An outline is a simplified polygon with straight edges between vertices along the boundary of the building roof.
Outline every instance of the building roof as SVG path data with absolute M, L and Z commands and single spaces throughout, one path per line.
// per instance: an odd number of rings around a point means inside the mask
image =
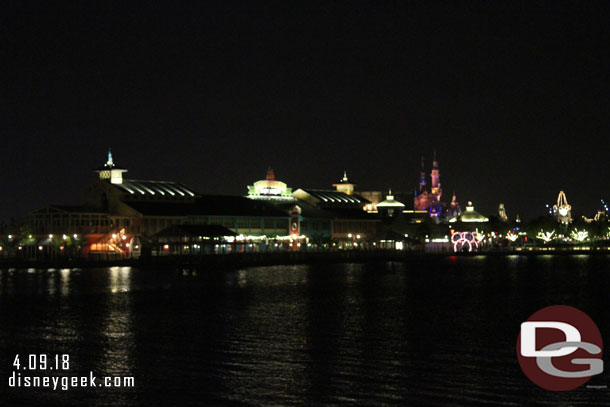
M 224 226 L 218 225 L 185 224 L 173 225 L 166 228 L 155 234 L 155 236 L 162 237 L 182 237 L 186 236 L 193 237 L 195 236 L 208 237 L 236 236 L 237 234 Z
M 136 196 L 157 196 L 165 198 L 191 198 L 199 195 L 195 191 L 179 183 L 170 181 L 135 180 L 123 179 L 121 184 L 110 184 L 123 191 Z
M 489 220 L 488 218 L 478 212 L 474 210 L 474 207 L 471 202 L 468 202 L 468 206 L 466 207 L 466 211 L 462 212 L 459 218 L 460 221 L 468 223 L 473 222 L 488 222 Z M 457 220 L 457 218 L 453 218 L 448 221 L 453 222 Z
M 342 179 L 338 182 L 334 184 L 333 185 L 333 186 L 342 185 L 357 185 L 353 182 L 350 182 L 347 176 L 347 171 L 344 171 L 344 173 Z
M 379 208 L 388 207 L 395 207 L 404 208 L 405 206 L 403 203 L 396 200 L 394 198 L 390 190 L 390 194 L 386 196 L 385 200 L 377 204 L 378 209 Z
M 287 214 L 273 205 L 265 201 L 252 200 L 244 197 L 236 196 L 208 195 L 199 196 L 194 202 L 133 201 L 124 202 L 143 215 L 152 216 L 250 216 L 273 217 L 287 217 Z
M 370 203 L 368 200 L 356 194 L 348 194 L 334 190 L 306 189 L 302 189 L 302 190 L 326 204 L 330 203 L 331 204 L 337 203 L 338 204 L 358 204 L 362 205 Z
M 216 215 L 239 216 L 257 216 L 280 217 L 287 217 L 287 214 L 274 206 L 273 204 L 266 201 L 254 200 L 239 196 L 219 195 L 203 195 L 194 203 L 194 214 L 201 215 Z
M 125 201 L 124 203 L 132 208 L 136 211 L 145 216 L 160 216 L 164 217 L 175 216 L 187 216 L 192 213 L 193 202 L 149 201 Z
M 84 205 L 57 205 L 53 204 L 48 206 L 36 209 L 30 212 L 31 214 L 42 213 L 58 212 L 71 213 L 82 213 L 100 215 L 106 215 L 106 213 Z

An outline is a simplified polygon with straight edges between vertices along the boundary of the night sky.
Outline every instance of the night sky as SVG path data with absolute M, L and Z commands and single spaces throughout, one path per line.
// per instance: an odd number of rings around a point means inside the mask
M 471 199 L 479 211 L 492 215 L 501 201 L 512 219 L 517 212 L 524 218 L 544 214 L 544 204 L 553 202 L 562 188 L 575 212 L 593 216 L 601 198 L 610 200 L 608 165 L 610 123 L 610 13 L 606 2 L 467 2 L 301 2 L 190 3 L 143 6 L 144 2 L 40 2 L 3 2 L 1 15 L 2 47 L 2 122 L 0 220 L 52 203 L 79 204 L 83 190 L 95 176 L 90 170 L 103 164 L 110 146 L 118 165 L 129 169 L 128 178 L 177 180 L 203 193 L 245 194 L 247 185 L 263 177 L 269 164 L 290 187 L 330 188 L 346 171 L 362 190 L 411 190 L 417 185 L 421 154 L 426 155 L 429 173 L 433 148 L 437 149 L 445 202 L 454 189 L 461 204 Z

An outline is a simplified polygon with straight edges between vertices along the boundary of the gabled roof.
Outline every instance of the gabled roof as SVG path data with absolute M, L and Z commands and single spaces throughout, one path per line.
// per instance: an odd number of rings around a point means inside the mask
M 136 211 L 145 216 L 164 216 L 162 217 L 174 216 L 178 217 L 183 216 L 187 216 L 192 213 L 193 202 L 184 202 L 176 201 L 178 202 L 164 201 L 125 201 L 124 203 L 132 208 Z
M 157 196 L 165 198 L 192 198 L 198 195 L 195 191 L 179 183 L 170 181 L 135 180 L 123 179 L 121 184 L 110 184 L 123 191 L 135 196 Z
M 325 204 L 358 204 L 363 205 L 371 202 L 356 194 L 348 194 L 334 190 L 306 189 L 301 188 L 301 190 L 316 198 L 321 201 Z
M 105 213 L 95 209 L 82 205 L 50 205 L 45 207 L 34 210 L 30 212 L 31 214 L 42 213 L 81 213 L 94 214 L 105 215 Z
M 203 215 L 230 216 L 257 216 L 280 217 L 287 217 L 287 214 L 270 203 L 266 201 L 248 199 L 248 198 L 240 196 L 218 195 L 204 195 L 195 201 L 194 206 L 194 214 Z
M 272 217 L 287 217 L 287 214 L 273 205 L 265 201 L 252 200 L 244 197 L 238 196 L 205 195 L 197 198 L 194 202 L 148 201 L 126 201 L 125 203 L 141 214 L 149 216 L 249 216 Z

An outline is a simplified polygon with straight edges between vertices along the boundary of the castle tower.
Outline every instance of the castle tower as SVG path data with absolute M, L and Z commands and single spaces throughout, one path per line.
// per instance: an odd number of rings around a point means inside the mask
M 439 203 L 442 195 L 442 190 L 440 182 L 440 174 L 439 169 L 438 162 L 436 158 L 436 150 L 434 150 L 433 159 L 433 165 L 431 173 L 431 190 L 432 200 L 434 204 Z
M 453 192 L 452 199 L 451 204 L 450 202 L 449 215 L 451 217 L 459 217 L 461 214 L 461 208 L 458 201 L 457 200 L 455 192 Z
M 424 192 L 426 189 L 426 181 L 424 157 L 423 155 L 421 158 L 421 170 L 420 174 L 419 191 L 420 194 Z

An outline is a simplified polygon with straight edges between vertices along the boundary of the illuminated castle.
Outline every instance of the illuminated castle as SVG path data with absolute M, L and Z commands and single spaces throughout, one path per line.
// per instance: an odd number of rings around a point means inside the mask
M 440 175 L 438 163 L 436 156 L 436 152 L 434 151 L 432 170 L 430 174 L 431 180 L 430 192 L 426 189 L 426 179 L 424 158 L 422 155 L 419 190 L 416 189 L 414 195 L 414 210 L 427 210 L 430 214 L 430 216 L 440 216 L 443 212 L 445 206 L 440 200 L 442 196 L 442 188 L 440 182 Z

